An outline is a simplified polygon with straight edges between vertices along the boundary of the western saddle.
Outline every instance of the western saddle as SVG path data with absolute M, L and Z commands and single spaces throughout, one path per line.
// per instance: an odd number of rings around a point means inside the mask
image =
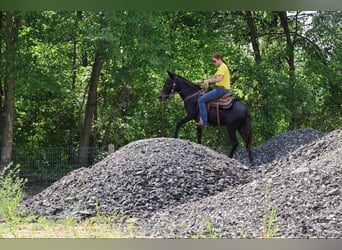
M 212 101 L 207 102 L 206 106 L 209 113 L 210 108 L 216 108 L 217 118 L 217 125 L 219 128 L 220 124 L 220 120 L 219 111 L 221 109 L 229 110 L 232 106 L 234 98 L 235 99 L 232 93 L 227 93 L 221 97 Z M 211 89 L 207 88 L 200 94 L 204 94 L 208 92 Z

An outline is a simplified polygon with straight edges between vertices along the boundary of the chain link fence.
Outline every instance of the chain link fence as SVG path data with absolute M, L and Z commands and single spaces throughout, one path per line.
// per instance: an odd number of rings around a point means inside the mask
M 20 176 L 27 179 L 27 183 L 25 187 L 25 193 L 29 196 L 38 193 L 73 170 L 78 168 L 78 161 L 79 147 L 56 147 L 40 148 L 32 147 L 30 148 L 12 148 L 12 161 L 14 166 L 19 165 L 20 169 Z M 108 154 L 108 148 L 88 148 L 88 166 L 92 165 L 106 157 Z
M 39 193 L 44 189 L 70 172 L 78 168 L 79 169 L 78 158 L 80 147 L 68 147 L 12 147 L 12 158 L 13 166 L 19 165 L 20 172 L 20 176 L 27 179 L 27 182 L 25 188 L 25 193 L 29 196 Z M 111 144 L 103 148 L 92 147 L 88 148 L 88 166 L 91 166 L 105 158 L 109 154 L 115 151 L 114 145 Z M 230 148 L 226 145 L 224 145 L 224 142 L 228 142 L 225 136 L 225 131 L 221 132 L 218 137 L 220 141 L 216 141 L 216 145 L 206 145 L 219 152 L 227 155 Z M 204 135 L 204 142 L 206 138 Z

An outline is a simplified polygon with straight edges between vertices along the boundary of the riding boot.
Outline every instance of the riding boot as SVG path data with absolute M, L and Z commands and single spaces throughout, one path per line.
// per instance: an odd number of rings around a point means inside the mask
M 195 124 L 200 128 L 204 128 L 208 125 L 205 125 L 201 117 L 199 118 L 199 122 Z

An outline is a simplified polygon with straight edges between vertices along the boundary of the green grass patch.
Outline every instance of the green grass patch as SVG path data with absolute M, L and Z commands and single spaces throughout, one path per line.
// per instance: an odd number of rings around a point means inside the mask
M 18 165 L 14 167 L 12 163 L 0 169 L 0 221 L 12 221 L 17 219 L 15 212 L 17 205 L 21 202 L 24 195 L 22 190 L 26 182 L 26 179 L 19 177 L 20 170 Z

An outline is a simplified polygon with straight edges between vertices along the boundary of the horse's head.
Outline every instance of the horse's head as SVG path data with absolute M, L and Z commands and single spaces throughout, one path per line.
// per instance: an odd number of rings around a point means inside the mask
M 171 96 L 176 92 L 176 77 L 174 73 L 168 72 L 169 76 L 169 77 L 165 82 L 163 87 L 159 94 L 159 99 L 161 100 L 165 100 Z

